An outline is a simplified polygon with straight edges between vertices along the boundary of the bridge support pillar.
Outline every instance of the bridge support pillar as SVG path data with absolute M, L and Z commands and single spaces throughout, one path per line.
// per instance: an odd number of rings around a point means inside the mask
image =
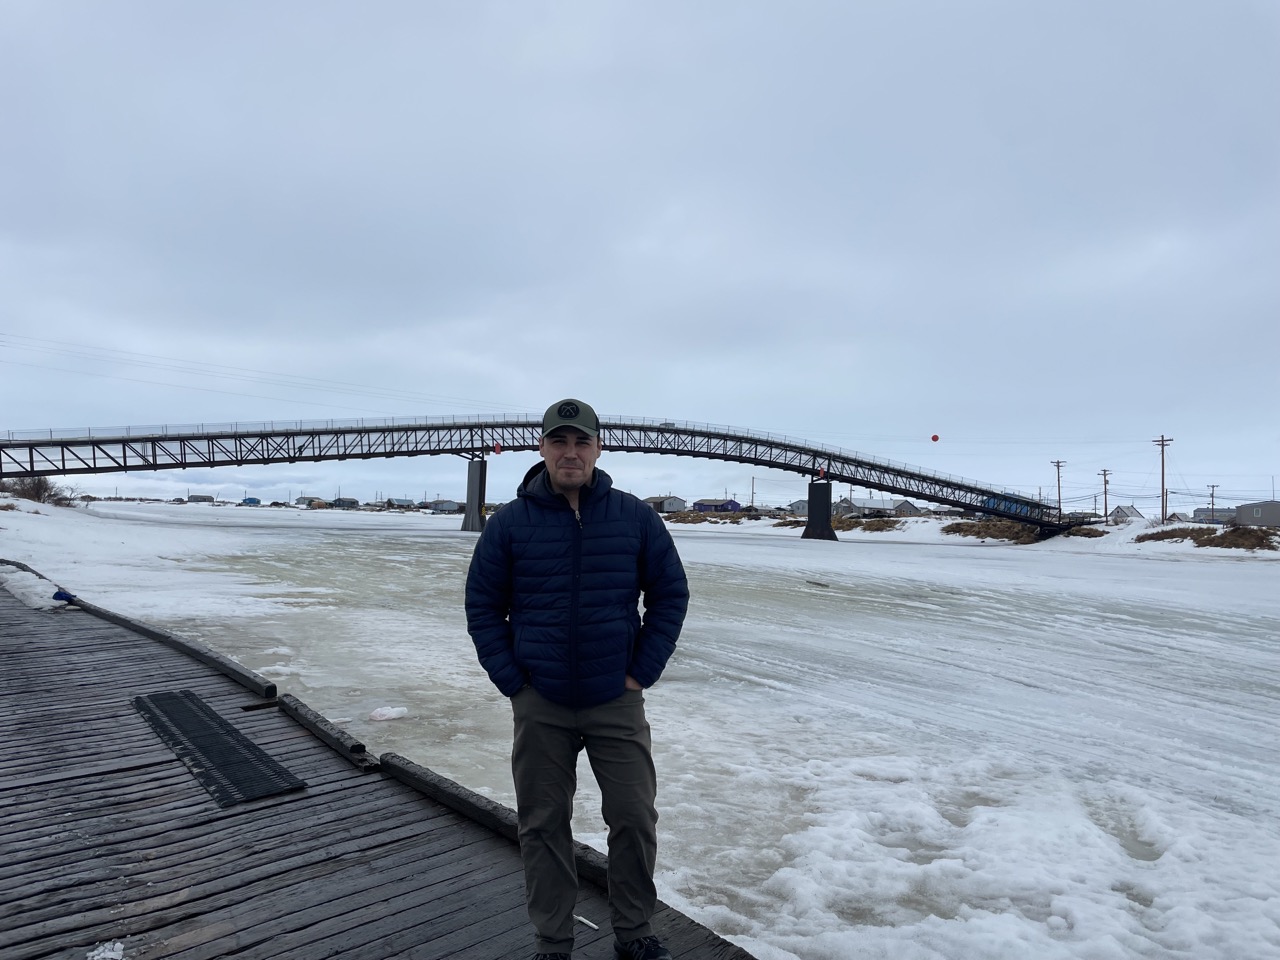
M 486 487 L 487 461 L 483 458 L 470 460 L 468 467 L 467 492 L 462 531 L 478 532 L 483 529 L 485 520 L 484 511 Z
M 831 524 L 832 484 L 826 481 L 811 481 L 808 486 L 808 499 L 807 520 L 802 539 L 839 540 Z

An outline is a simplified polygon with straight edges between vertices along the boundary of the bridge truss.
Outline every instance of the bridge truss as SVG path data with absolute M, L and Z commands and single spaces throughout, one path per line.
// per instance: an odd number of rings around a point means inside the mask
M 498 451 L 537 450 L 541 420 L 520 416 L 494 419 L 438 418 L 203 425 L 172 427 L 114 428 L 95 436 L 92 431 L 44 431 L 0 436 L 0 479 L 282 463 L 334 461 L 448 454 L 478 460 Z M 603 419 L 601 436 L 607 450 L 692 457 L 750 464 L 805 475 L 811 479 L 847 483 L 1059 530 L 1081 522 L 1063 517 L 1057 507 L 1033 497 L 852 452 L 739 428 L 637 418 Z

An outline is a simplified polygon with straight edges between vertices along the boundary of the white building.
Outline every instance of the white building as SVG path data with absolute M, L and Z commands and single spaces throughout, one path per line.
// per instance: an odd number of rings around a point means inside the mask
M 673 513 L 687 510 L 687 502 L 681 498 L 669 495 L 644 498 L 644 502 L 650 505 L 659 513 Z
M 1280 527 L 1280 500 L 1269 500 L 1238 505 L 1235 510 L 1234 524 L 1241 526 L 1251 526 Z
M 1126 506 L 1118 506 L 1111 511 L 1109 515 L 1109 520 L 1113 523 L 1122 523 L 1144 518 L 1138 509 L 1132 505 Z

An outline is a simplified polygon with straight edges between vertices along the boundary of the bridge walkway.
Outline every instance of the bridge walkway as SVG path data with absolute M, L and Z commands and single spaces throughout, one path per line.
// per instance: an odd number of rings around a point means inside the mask
M 115 623 L 76 608 L 37 612 L 0 589 L 0 946 L 5 960 L 84 960 L 99 945 L 120 944 L 125 960 L 306 959 L 327 956 L 364 960 L 404 957 L 425 960 L 526 960 L 533 954 L 513 813 L 393 754 L 375 758 L 293 698 L 277 696 L 269 682 L 247 690 L 234 665 L 214 653 L 117 618 Z M 136 709 L 131 698 L 188 689 L 306 785 L 303 789 L 221 806 Z M 602 856 L 583 847 L 579 862 L 583 881 L 576 912 L 600 927 L 578 926 L 578 958 L 612 957 Z M 750 955 L 664 904 L 654 922 L 681 960 L 751 960 Z
M 348 421 L 132 427 L 115 428 L 115 436 L 84 429 L 0 433 L 0 479 L 139 471 L 420 456 L 455 455 L 469 460 L 466 530 L 481 530 L 479 506 L 484 500 L 484 469 L 487 457 L 504 452 L 532 451 L 538 449 L 541 421 L 527 416 L 496 418 L 411 418 L 406 420 Z M 601 435 L 606 449 L 616 452 L 659 454 L 718 460 L 801 474 L 809 478 L 856 485 L 1033 524 L 1052 533 L 1086 521 L 1062 517 L 1060 508 L 1029 495 L 857 453 L 734 427 L 639 418 L 601 418 Z

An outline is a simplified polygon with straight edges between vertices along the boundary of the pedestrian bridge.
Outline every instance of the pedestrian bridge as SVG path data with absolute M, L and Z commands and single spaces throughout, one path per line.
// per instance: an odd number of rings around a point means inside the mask
M 9 432 L 0 435 L 0 479 L 194 468 L 442 455 L 448 454 L 479 461 L 499 452 L 537 450 L 542 419 L 524 415 L 490 418 L 412 418 L 201 424 Z M 725 426 L 631 417 L 610 417 L 601 419 L 601 436 L 607 450 L 672 455 L 742 463 L 800 474 L 810 479 L 846 483 L 1032 524 L 1053 532 L 1083 522 L 1064 517 L 1056 505 L 1022 493 L 799 439 Z

